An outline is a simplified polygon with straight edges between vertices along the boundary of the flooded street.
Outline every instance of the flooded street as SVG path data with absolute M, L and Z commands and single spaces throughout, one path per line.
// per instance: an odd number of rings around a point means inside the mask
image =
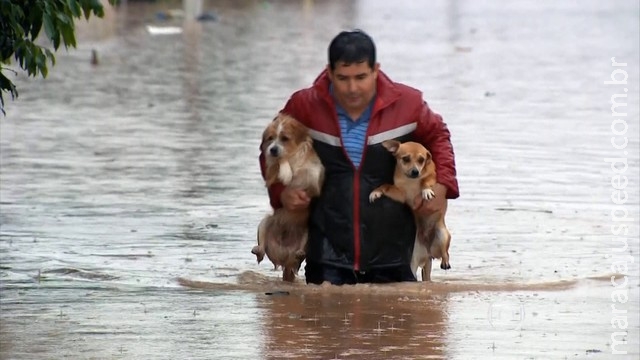
M 277 1 L 204 1 L 204 9 L 215 21 L 160 20 L 158 14 L 183 7 L 180 1 L 132 3 L 107 11 L 105 18 L 78 25 L 78 48 L 59 52 L 46 80 L 14 76 L 20 96 L 6 102 L 7 117 L 0 117 L 0 359 L 630 359 L 640 359 L 639 251 L 640 5 L 633 0 L 564 2 L 523 0 L 507 2 L 378 0 L 342 1 L 287 0 Z M 251 251 L 258 223 L 270 209 L 257 161 L 261 132 L 293 91 L 309 85 L 326 64 L 327 43 L 342 29 L 362 28 L 375 38 L 381 67 L 391 78 L 422 90 L 432 109 L 443 115 L 452 133 L 461 197 L 448 203 L 447 224 L 451 232 L 451 271 L 440 270 L 437 260 L 429 283 L 333 287 L 304 285 L 304 271 L 295 285 L 283 284 L 269 262 L 257 265 Z M 156 34 L 158 27 L 180 27 L 180 34 Z M 616 205 L 615 182 L 629 197 Z M 97 50 L 99 65 L 91 65 L 91 50 Z M 620 105 L 612 110 L 612 96 Z

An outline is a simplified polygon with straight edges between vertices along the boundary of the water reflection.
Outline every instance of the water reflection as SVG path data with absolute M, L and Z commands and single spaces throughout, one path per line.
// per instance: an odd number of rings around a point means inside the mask
M 444 345 L 446 316 L 442 302 L 427 298 L 412 298 L 404 297 L 400 294 L 393 296 L 374 296 L 364 294 L 317 294 L 313 296 L 286 295 L 282 296 L 259 296 L 258 305 L 263 311 L 260 321 L 264 323 L 265 335 L 262 351 L 264 359 L 280 359 L 284 358 L 305 359 L 309 358 L 324 359 L 343 359 L 348 358 L 387 359 L 444 358 Z

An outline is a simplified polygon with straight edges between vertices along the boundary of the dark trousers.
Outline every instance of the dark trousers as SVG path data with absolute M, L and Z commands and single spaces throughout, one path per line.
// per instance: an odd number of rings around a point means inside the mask
M 320 284 L 327 281 L 334 285 L 338 285 L 362 283 L 385 283 L 409 281 L 417 281 L 408 264 L 407 266 L 378 269 L 362 272 L 311 262 L 307 262 L 305 269 L 306 282 L 313 284 Z

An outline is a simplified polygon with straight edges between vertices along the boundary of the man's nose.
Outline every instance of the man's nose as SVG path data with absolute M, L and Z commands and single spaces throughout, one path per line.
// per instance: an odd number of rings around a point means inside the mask
M 348 90 L 349 92 L 353 92 L 356 91 L 357 87 L 355 79 L 352 79 L 348 81 Z

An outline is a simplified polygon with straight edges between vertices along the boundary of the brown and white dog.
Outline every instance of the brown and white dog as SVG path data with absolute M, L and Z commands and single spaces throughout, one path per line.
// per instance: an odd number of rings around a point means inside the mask
M 384 195 L 396 201 L 401 202 L 413 207 L 414 201 L 420 196 L 427 201 L 434 198 L 435 194 L 432 188 L 436 183 L 436 169 L 430 153 L 424 146 L 415 142 L 407 142 L 403 143 L 393 140 L 387 140 L 381 144 L 396 157 L 396 166 L 394 174 L 394 184 L 384 184 L 372 191 L 369 198 L 372 202 Z M 445 224 L 446 207 L 443 211 L 435 212 L 426 216 L 414 211 L 417 233 L 412 256 L 411 267 L 413 274 L 417 276 L 418 267 L 422 268 L 422 281 L 431 281 L 432 258 L 442 258 L 440 267 L 445 270 L 450 269 L 448 248 L 450 244 L 451 236 Z
M 324 168 L 319 158 L 313 149 L 312 140 L 306 127 L 290 116 L 280 113 L 267 127 L 264 131 L 260 148 L 265 157 L 266 166 L 265 171 L 265 180 L 267 188 L 278 181 L 287 186 L 305 190 L 309 197 L 317 197 L 320 193 L 324 177 Z M 293 282 L 301 264 L 306 255 L 306 245 L 308 237 L 308 224 L 309 210 L 290 211 L 283 207 L 275 210 L 272 215 L 268 215 L 259 223 L 257 237 L 258 245 L 251 250 L 256 256 L 259 264 L 266 254 L 275 267 L 281 266 L 283 270 L 283 280 Z

